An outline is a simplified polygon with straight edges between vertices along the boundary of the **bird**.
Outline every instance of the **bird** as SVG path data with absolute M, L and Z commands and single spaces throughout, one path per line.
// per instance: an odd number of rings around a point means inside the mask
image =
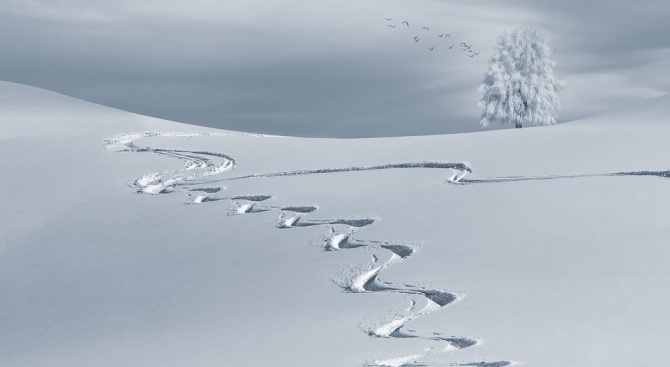
M 434 51 L 432 50 L 436 47 L 434 46 L 430 47 L 427 48 L 431 51 Z
M 389 27 L 394 28 L 397 26 L 395 25 L 389 25 L 391 24 L 387 25 Z
M 443 33 L 439 35 L 437 36 L 439 37 L 444 37 L 444 33 Z
M 420 38 L 419 36 L 415 36 L 414 39 L 415 42 L 419 42 Z
M 470 54 L 466 56 L 470 57 L 474 57 L 476 55 L 472 54 Z
M 451 35 L 447 33 L 447 34 L 444 35 L 447 37 L 451 37 Z
M 404 21 L 400 24 L 406 24 L 407 26 L 408 27 L 409 27 L 409 23 L 406 21 Z
M 467 49 L 469 49 L 473 46 L 471 45 L 469 46 L 464 42 L 463 41 L 460 45 Z
M 447 48 L 451 49 L 455 46 L 453 45 L 452 45 Z
M 425 29 L 428 30 L 430 29 L 427 27 L 422 27 L 421 30 Z
M 480 53 L 481 52 L 469 51 L 474 55 L 479 55 Z
M 384 18 L 388 21 L 391 21 L 393 19 L 391 18 Z

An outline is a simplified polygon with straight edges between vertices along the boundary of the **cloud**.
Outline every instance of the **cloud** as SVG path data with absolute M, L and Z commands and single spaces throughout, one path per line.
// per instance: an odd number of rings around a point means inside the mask
M 643 101 L 668 93 L 662 89 L 651 86 L 647 83 L 623 75 L 600 73 L 586 73 L 582 74 L 571 75 L 567 80 L 572 93 L 566 93 L 562 101 L 564 110 L 569 112 L 567 116 L 561 114 L 562 120 L 568 121 L 638 104 Z

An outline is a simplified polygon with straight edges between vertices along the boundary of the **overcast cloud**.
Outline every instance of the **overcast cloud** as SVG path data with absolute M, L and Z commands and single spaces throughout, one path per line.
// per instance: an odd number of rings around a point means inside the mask
M 519 23 L 540 27 L 548 33 L 557 63 L 556 75 L 568 82 L 558 121 L 567 121 L 630 105 L 667 93 L 670 88 L 670 21 L 670 4 L 665 0 L 633 1 L 605 0 L 579 1 L 512 0 L 454 1 L 420 0 L 171 0 L 167 1 L 27 0 L 0 0 L 0 79 L 42 87 L 87 100 L 148 115 L 195 124 L 245 131 L 305 136 L 353 137 L 428 134 L 480 131 L 477 87 L 481 82 L 498 34 Z M 471 58 L 457 48 L 461 41 L 472 45 L 481 55 Z M 444 31 L 453 35 L 449 38 L 436 36 Z M 400 23 L 405 19 L 411 24 L 409 28 Z M 411 37 L 421 35 L 419 43 Z

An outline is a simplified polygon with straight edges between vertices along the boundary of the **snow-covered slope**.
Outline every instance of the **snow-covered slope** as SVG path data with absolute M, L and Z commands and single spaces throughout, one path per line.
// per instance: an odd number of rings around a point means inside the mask
M 0 365 L 7 366 L 440 366 L 455 365 L 495 367 L 518 363 L 540 366 L 660 366 L 670 359 L 667 343 L 670 273 L 667 266 L 670 211 L 667 142 L 670 135 L 670 98 L 663 96 L 634 110 L 549 127 L 459 135 L 351 140 L 311 139 L 249 135 L 195 127 L 141 116 L 82 102 L 49 92 L 9 83 L 0 83 L 1 204 L 0 209 Z

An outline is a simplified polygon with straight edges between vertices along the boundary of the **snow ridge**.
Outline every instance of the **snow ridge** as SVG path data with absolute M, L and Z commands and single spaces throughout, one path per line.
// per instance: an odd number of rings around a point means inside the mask
M 419 287 L 409 284 L 397 284 L 380 279 L 385 270 L 413 256 L 418 249 L 419 245 L 369 240 L 359 240 L 351 237 L 356 230 L 372 225 L 381 218 L 366 217 L 323 219 L 305 219 L 305 215 L 318 210 L 318 206 L 267 206 L 260 204 L 274 196 L 258 195 L 228 197 L 211 195 L 221 192 L 226 187 L 214 186 L 216 182 L 257 178 L 409 168 L 451 169 L 455 173 L 446 180 L 457 184 L 472 170 L 464 163 L 436 162 L 413 162 L 382 165 L 263 173 L 219 179 L 212 177 L 234 169 L 236 165 L 235 160 L 226 154 L 214 152 L 161 149 L 135 145 L 135 141 L 142 138 L 159 137 L 171 137 L 228 136 L 228 134 L 208 133 L 204 134 L 177 132 L 140 132 L 124 134 L 102 141 L 110 151 L 138 153 L 151 153 L 176 159 L 184 162 L 181 169 L 161 171 L 147 174 L 128 183 L 138 193 L 154 195 L 180 192 L 188 197 L 187 204 L 200 204 L 219 201 L 234 201 L 236 206 L 229 214 L 236 215 L 273 211 L 280 215 L 274 226 L 279 229 L 293 229 L 316 226 L 325 226 L 329 228 L 329 235 L 320 241 L 323 249 L 327 251 L 354 250 L 359 249 L 372 253 L 372 260 L 367 268 L 359 271 L 351 277 L 336 281 L 346 293 L 370 293 L 381 292 L 402 294 L 411 299 L 406 315 L 401 315 L 375 327 L 364 330 L 369 336 L 377 338 L 421 339 L 442 344 L 440 348 L 429 347 L 419 352 L 403 356 L 372 360 L 365 364 L 370 367 L 390 366 L 395 367 L 427 366 L 416 362 L 421 358 L 431 354 L 468 348 L 483 343 L 480 339 L 453 335 L 443 336 L 440 332 L 420 333 L 405 327 L 412 320 L 443 308 L 464 298 L 464 293 Z M 510 361 L 474 362 L 462 364 L 450 364 L 454 366 L 501 367 L 515 363 Z

